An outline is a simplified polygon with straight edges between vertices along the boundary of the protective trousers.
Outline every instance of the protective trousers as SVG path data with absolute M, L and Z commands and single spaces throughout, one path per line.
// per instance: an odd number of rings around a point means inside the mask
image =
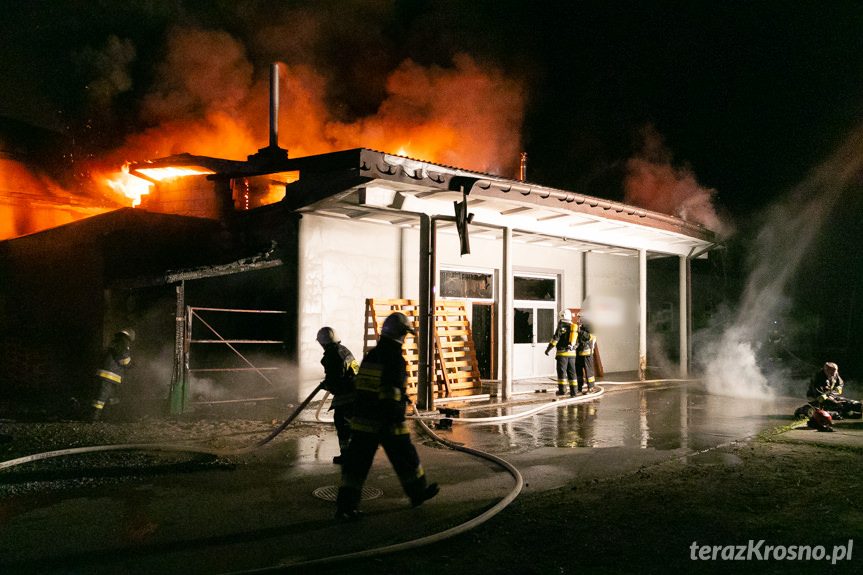
M 386 430 L 376 433 L 354 430 L 352 434 L 350 444 L 342 466 L 342 483 L 339 489 L 337 501 L 337 512 L 347 512 L 357 509 L 361 498 L 362 487 L 368 475 L 379 445 L 383 447 L 386 454 L 398 477 L 404 491 L 412 501 L 423 496 L 427 486 L 427 481 L 416 450 L 411 441 L 409 433 L 398 433 L 402 428 L 396 428 L 396 434 L 391 430 Z
M 589 392 L 593 390 L 595 379 L 593 363 L 593 354 L 589 355 L 581 355 L 577 356 L 576 364 L 576 368 L 578 388 L 578 392 L 582 392 L 585 382 L 587 385 L 587 391 Z
M 334 407 L 333 410 L 334 424 L 336 429 L 340 451 L 342 457 L 346 453 L 349 443 L 351 435 L 351 430 L 349 421 L 352 415 L 353 407 L 352 403 L 347 405 Z
M 558 395 L 564 395 L 567 383 L 569 386 L 571 396 L 576 394 L 576 383 L 577 379 L 576 366 L 576 356 L 572 355 L 556 355 L 556 366 L 558 386 Z

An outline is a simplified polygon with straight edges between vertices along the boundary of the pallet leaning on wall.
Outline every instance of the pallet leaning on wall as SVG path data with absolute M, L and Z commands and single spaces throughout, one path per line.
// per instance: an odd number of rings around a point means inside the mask
M 436 397 L 455 397 L 479 394 L 482 390 L 478 364 L 464 302 L 438 301 L 435 305 L 434 329 L 435 369 L 433 392 Z M 383 322 L 392 313 L 398 311 L 403 313 L 417 325 L 419 310 L 419 300 L 367 298 L 366 303 L 364 345 L 364 354 L 376 345 Z M 414 336 L 407 335 L 403 347 L 408 372 L 407 389 L 409 395 L 416 395 L 417 391 L 419 362 L 418 345 Z
M 455 397 L 479 394 L 482 390 L 481 378 L 469 320 L 465 303 L 460 301 L 437 301 L 434 308 L 435 344 L 437 356 L 440 360 L 442 382 L 446 389 L 448 397 Z

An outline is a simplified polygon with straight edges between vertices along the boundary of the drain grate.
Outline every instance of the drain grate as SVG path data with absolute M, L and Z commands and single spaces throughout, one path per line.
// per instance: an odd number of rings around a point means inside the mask
M 325 486 L 316 489 L 313 491 L 313 495 L 318 498 L 328 501 L 337 501 L 338 486 Z M 383 494 L 383 490 L 373 487 L 362 487 L 361 500 L 369 500 L 379 498 Z

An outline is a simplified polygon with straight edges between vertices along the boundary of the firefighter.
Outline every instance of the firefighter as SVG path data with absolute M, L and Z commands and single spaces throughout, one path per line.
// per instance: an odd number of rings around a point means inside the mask
M 837 412 L 841 416 L 860 418 L 863 407 L 860 402 L 841 395 L 844 383 L 838 372 L 838 364 L 831 362 L 826 362 L 821 369 L 812 376 L 807 393 L 807 399 L 810 405 L 818 409 Z
M 593 358 L 594 351 L 596 344 L 596 336 L 590 331 L 590 327 L 585 323 L 581 322 L 579 325 L 577 347 L 576 368 L 578 388 L 578 392 L 582 393 L 586 383 L 586 394 L 592 393 L 594 389 L 595 377 Z
M 340 455 L 333 457 L 333 464 L 342 464 L 348 446 L 351 434 L 349 422 L 355 397 L 355 379 L 359 367 L 352 353 L 344 346 L 333 328 L 323 327 L 318 331 L 316 339 L 323 349 L 323 355 L 321 362 L 325 372 L 325 377 L 321 386 L 333 396 L 330 408 L 333 412 L 334 422 L 337 434 L 340 451 Z
M 403 313 L 395 312 L 384 320 L 378 345 L 365 355 L 356 378 L 356 397 L 351 425 L 351 439 L 342 467 L 341 485 L 338 492 L 336 518 L 341 519 L 354 519 L 360 516 L 359 505 L 362 488 L 371 467 L 378 446 L 382 446 L 399 479 L 403 489 L 414 507 L 435 496 L 439 490 L 437 483 L 428 483 L 405 422 L 406 406 L 409 400 L 406 393 L 407 370 L 402 348 L 406 333 L 416 333 L 409 319 Z
M 117 332 L 113 336 L 110 344 L 103 352 L 100 366 L 96 374 L 96 383 L 97 391 L 91 405 L 88 420 L 94 422 L 101 418 L 106 404 L 111 398 L 115 396 L 122 381 L 124 372 L 130 367 L 132 362 L 131 351 L 131 344 L 135 339 L 135 331 L 128 328 Z
M 545 351 L 546 356 L 556 346 L 556 367 L 558 386 L 556 395 L 561 396 L 566 395 L 566 388 L 568 384 L 571 397 L 576 395 L 576 348 L 578 333 L 578 326 L 572 323 L 572 314 L 567 308 L 558 313 L 558 324 L 554 334 Z

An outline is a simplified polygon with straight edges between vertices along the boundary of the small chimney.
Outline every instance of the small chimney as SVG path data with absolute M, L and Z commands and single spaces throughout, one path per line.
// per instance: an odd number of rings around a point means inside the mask
M 270 70 L 270 107 L 269 130 L 269 145 L 265 148 L 259 149 L 257 153 L 249 156 L 247 158 L 250 163 L 254 163 L 259 170 L 268 169 L 279 169 L 278 164 L 288 158 L 288 151 L 278 146 L 278 123 L 279 91 L 278 87 L 279 81 L 279 67 L 278 63 L 272 63 Z
M 519 175 L 519 181 L 526 181 L 527 165 L 527 153 L 522 151 L 521 155 Z

